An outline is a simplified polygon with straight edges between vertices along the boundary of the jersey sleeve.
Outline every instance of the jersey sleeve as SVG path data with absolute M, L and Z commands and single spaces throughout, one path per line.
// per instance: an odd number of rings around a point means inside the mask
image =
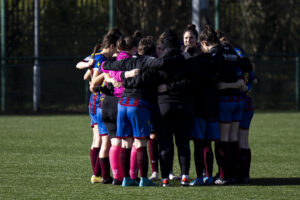
M 105 57 L 101 55 L 99 56 L 97 56 L 93 59 L 95 59 L 94 70 L 97 71 L 101 71 L 101 66 L 104 61 L 105 61 Z
M 91 61 L 92 57 L 91 55 L 90 55 L 86 57 L 81 61 L 84 62 L 89 62 L 90 59 Z

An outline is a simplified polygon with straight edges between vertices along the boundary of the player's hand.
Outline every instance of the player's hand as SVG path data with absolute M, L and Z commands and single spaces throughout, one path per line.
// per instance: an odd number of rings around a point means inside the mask
M 247 85 L 243 85 L 241 89 L 243 93 L 244 92 L 247 92 L 248 90 L 248 86 Z
M 189 53 L 185 52 L 180 53 L 183 55 L 185 59 L 187 59 L 191 57 Z
M 137 76 L 140 72 L 140 70 L 138 69 L 133 69 L 133 70 L 125 72 L 125 78 L 129 78 Z
M 114 88 L 120 88 L 118 87 L 122 86 L 122 82 L 116 82 L 114 83 L 113 84 Z
M 88 62 L 89 69 L 90 67 L 91 69 L 94 65 L 95 64 L 95 60 L 94 59 L 90 59 Z
M 92 84 L 91 83 L 89 88 L 92 93 L 95 93 L 96 87 Z
M 222 90 L 227 88 L 227 84 L 224 82 L 220 82 L 217 84 L 217 88 L 220 90 Z
M 162 84 L 158 86 L 158 92 L 161 93 L 168 91 L 167 90 L 167 85 L 166 84 Z

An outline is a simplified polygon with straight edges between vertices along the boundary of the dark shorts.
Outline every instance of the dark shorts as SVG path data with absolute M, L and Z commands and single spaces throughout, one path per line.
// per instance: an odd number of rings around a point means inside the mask
M 119 99 L 118 97 L 110 96 L 106 95 L 102 103 L 102 119 L 108 131 L 110 138 L 114 138 L 116 137 L 117 127 L 117 121 L 118 103 Z

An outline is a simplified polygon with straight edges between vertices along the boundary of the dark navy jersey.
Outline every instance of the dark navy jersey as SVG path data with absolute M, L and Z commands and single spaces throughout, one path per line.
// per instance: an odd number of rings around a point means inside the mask
M 212 56 L 212 58 L 216 64 L 217 68 L 217 78 L 219 82 L 222 82 L 233 83 L 239 80 L 239 79 L 243 79 L 241 67 L 242 67 L 241 58 L 240 58 L 232 47 L 226 44 L 220 44 L 210 49 L 209 53 L 210 52 Z M 219 96 L 240 96 L 239 89 L 223 89 L 225 90 L 218 90 Z
M 244 71 L 243 74 L 244 79 L 245 83 L 246 84 L 248 88 L 247 92 L 243 93 L 245 94 L 249 92 L 253 87 L 252 81 L 255 79 L 255 75 L 253 71 L 253 70 L 249 71 Z M 243 59 L 247 59 L 247 57 L 244 51 L 240 48 L 235 47 L 234 49 L 239 57 Z

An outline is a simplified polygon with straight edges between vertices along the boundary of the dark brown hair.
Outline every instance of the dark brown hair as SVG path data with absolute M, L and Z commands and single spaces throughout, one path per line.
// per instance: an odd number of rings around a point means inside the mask
M 124 36 L 120 37 L 118 41 L 117 42 L 117 47 L 118 51 L 128 51 L 132 49 L 133 47 L 137 47 L 138 45 L 138 44 L 135 38 L 131 36 L 123 37 Z
M 216 31 L 218 37 L 220 41 L 220 43 L 223 43 L 228 45 L 232 47 L 234 46 L 234 44 L 232 40 L 227 36 L 224 34 L 224 32 L 217 30 L 219 31 Z
M 137 40 L 137 44 L 142 38 L 142 31 L 141 30 L 137 30 L 133 33 L 132 37 L 136 39 Z
M 110 29 L 107 34 L 113 34 L 119 37 L 123 36 L 122 35 L 121 30 L 120 32 L 119 28 L 115 27 L 111 29 Z
M 200 42 L 206 41 L 205 42 L 209 45 L 215 45 L 220 43 L 220 41 L 218 37 L 216 32 L 212 26 L 208 25 L 206 25 L 200 35 Z
M 94 58 L 96 53 L 100 50 L 102 45 L 100 44 L 96 44 L 94 47 L 93 52 L 91 56 L 93 58 Z
M 117 34 L 106 34 L 103 39 L 102 46 L 103 50 L 105 48 L 109 48 L 111 44 L 112 45 L 116 46 L 116 44 L 119 38 L 119 35 Z
M 180 49 L 180 42 L 178 38 L 177 33 L 173 30 L 169 28 L 167 30 L 163 32 L 162 37 L 162 41 L 163 49 L 169 48 Z
M 152 37 L 148 36 L 147 38 L 142 38 L 139 43 L 138 49 L 138 53 L 141 55 L 151 55 L 151 56 L 155 54 L 156 48 L 153 40 Z

